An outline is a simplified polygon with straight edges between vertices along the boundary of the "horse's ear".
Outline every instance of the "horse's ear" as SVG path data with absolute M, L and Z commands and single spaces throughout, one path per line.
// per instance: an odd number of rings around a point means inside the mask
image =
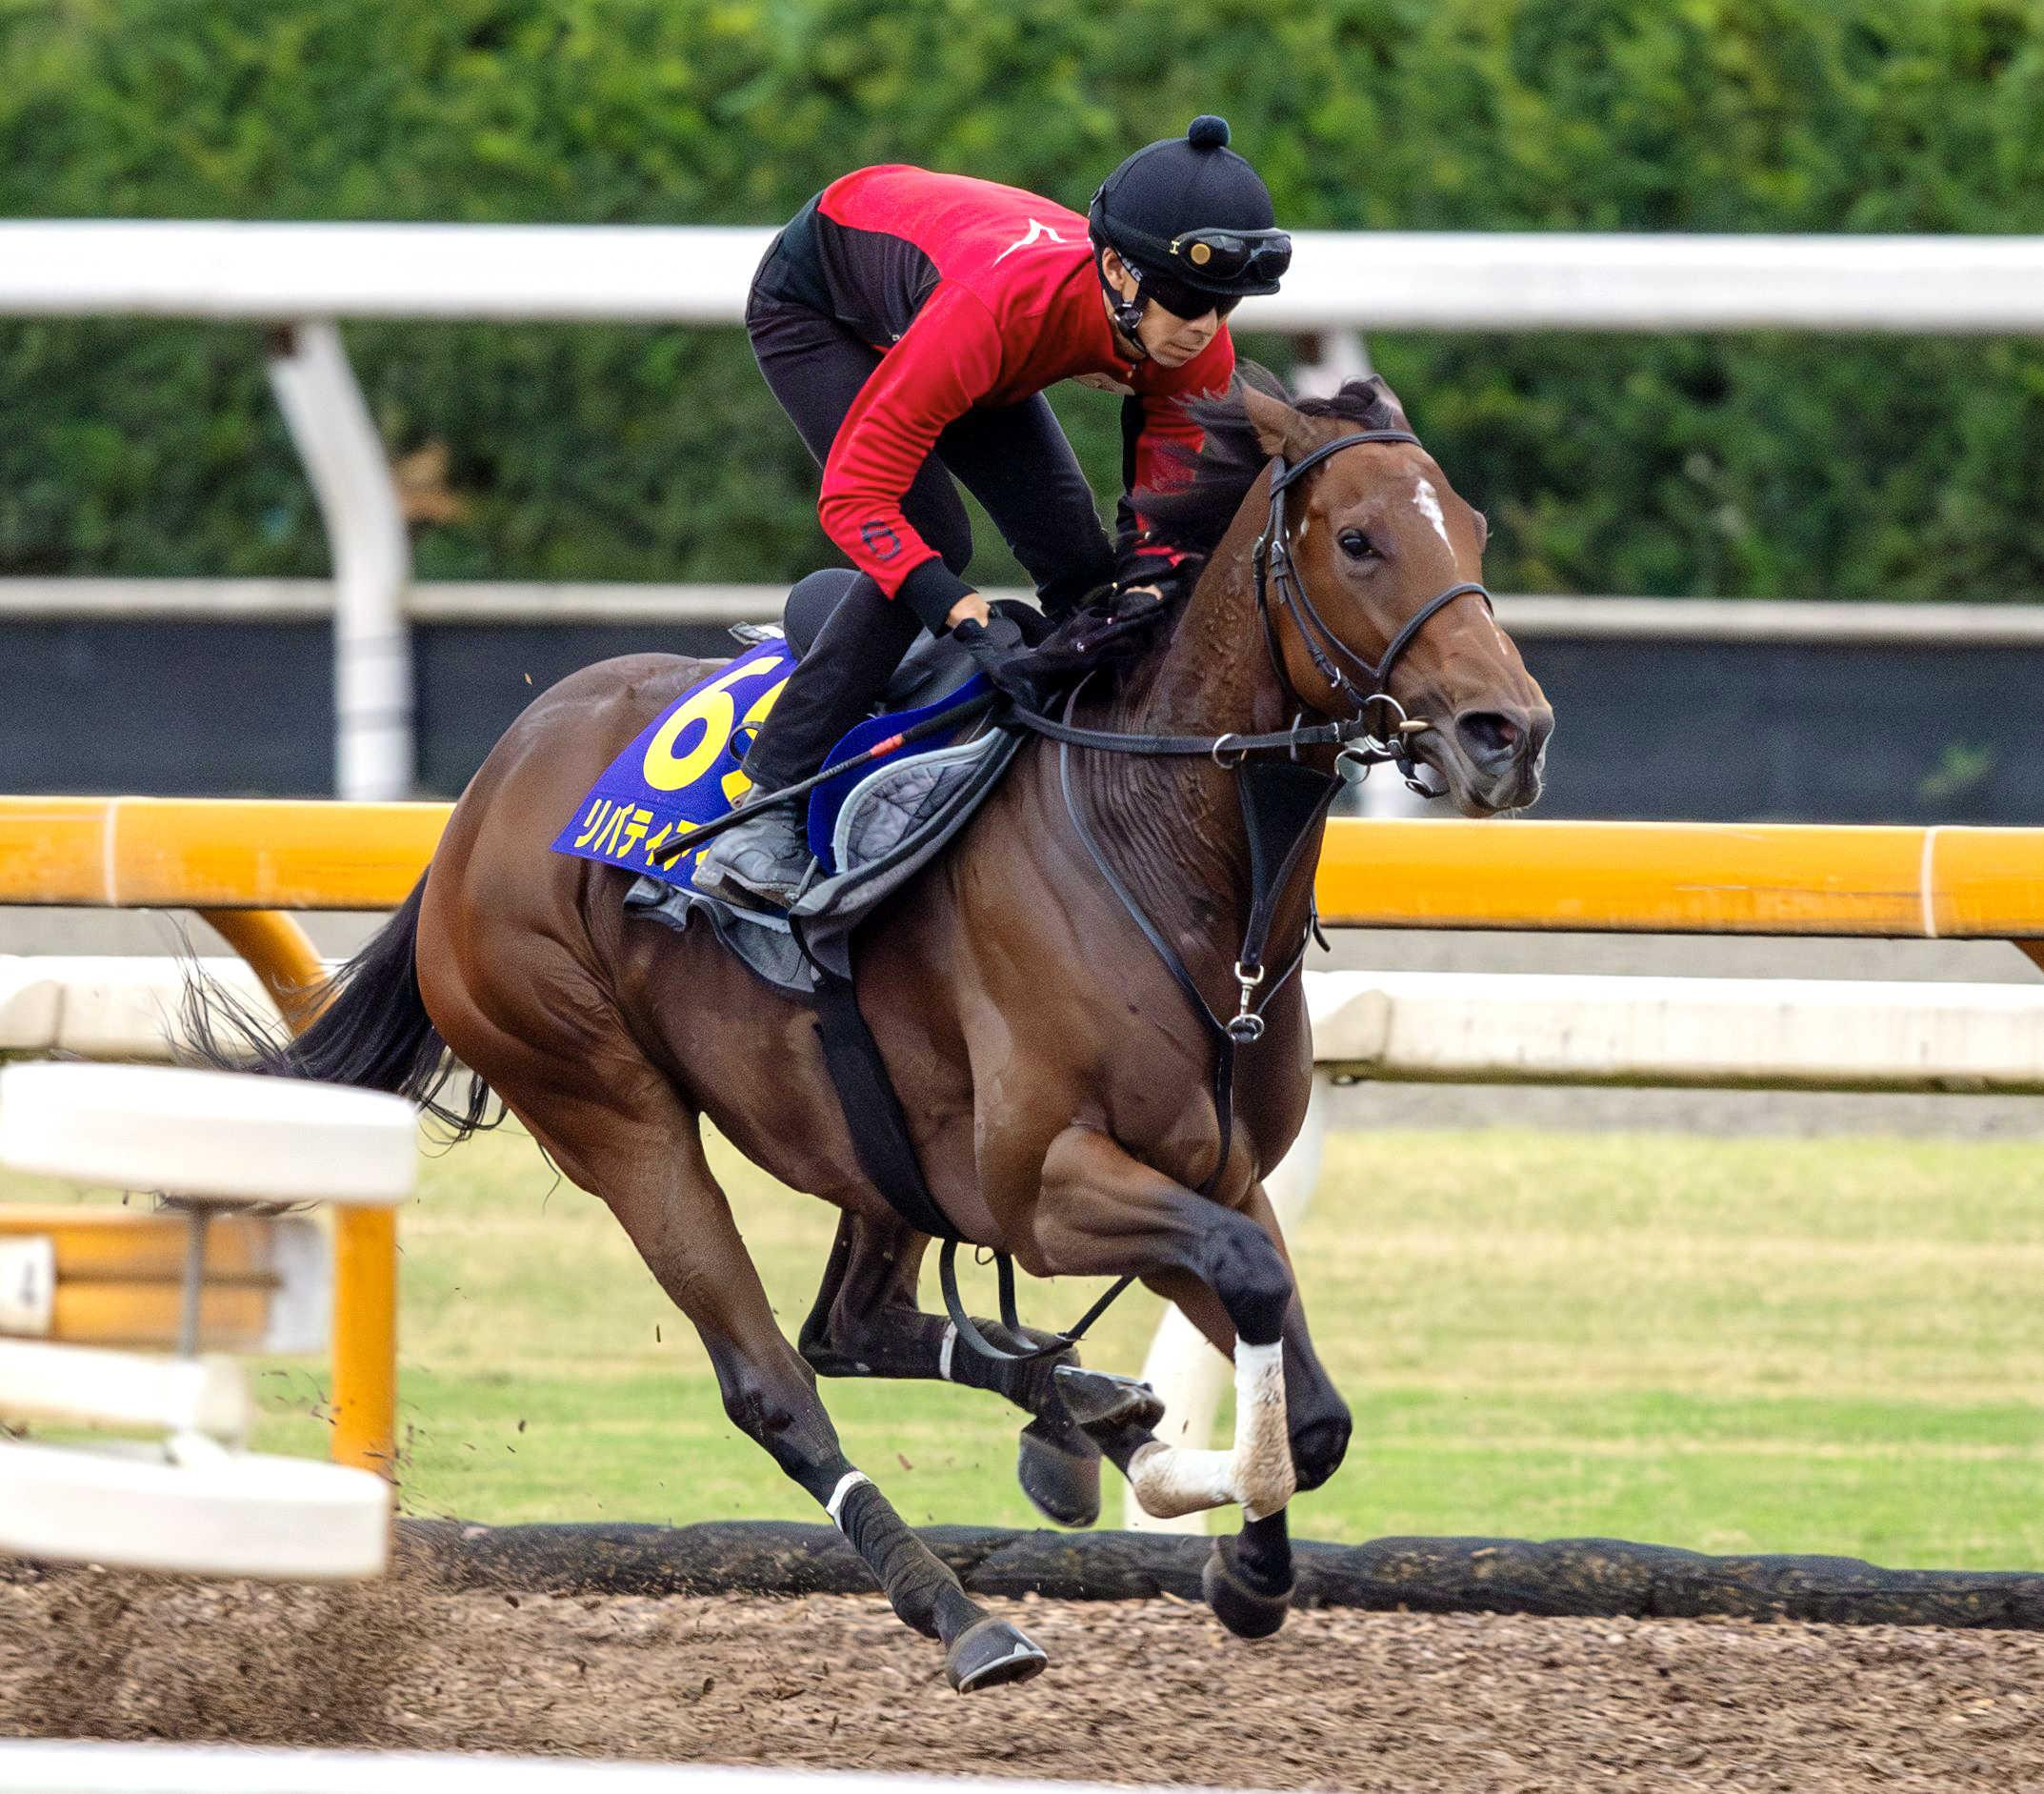
M 1412 426 L 1406 412 L 1397 396 L 1381 375 L 1373 374 L 1371 378 L 1383 403 L 1388 409 L 1393 419 L 1393 428 L 1411 432 Z
M 1244 381 L 1238 389 L 1244 413 L 1264 453 L 1268 455 L 1296 456 L 1301 443 L 1308 433 L 1307 421 L 1288 403 L 1260 390 L 1256 385 Z

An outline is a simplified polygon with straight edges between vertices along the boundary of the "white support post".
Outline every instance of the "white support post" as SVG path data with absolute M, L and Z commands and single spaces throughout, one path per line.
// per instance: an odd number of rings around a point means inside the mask
M 384 448 L 333 322 L 309 320 L 273 333 L 269 366 L 271 386 L 311 483 L 327 533 L 334 577 L 335 790 L 343 799 L 384 801 L 411 797 L 414 779 L 412 674 L 405 604 L 411 574 L 409 537 Z
M 1162 1316 L 1140 1375 L 1165 1401 L 1165 1414 L 1155 1436 L 1167 1445 L 1206 1446 L 1213 1436 L 1220 1401 L 1233 1375 L 1230 1364 L 1173 1304 Z M 1282 1231 L 1288 1239 L 1295 1232 L 1318 1182 L 1327 1127 L 1330 1076 L 1316 1067 L 1307 1116 L 1293 1148 L 1265 1179 L 1265 1189 Z M 1146 1513 L 1131 1488 L 1125 1492 L 1124 1523 L 1131 1530 L 1202 1533 L 1207 1529 L 1204 1515 L 1197 1512 L 1171 1519 L 1157 1519 Z
M 1293 371 L 1293 388 L 1300 396 L 1332 397 L 1349 381 L 1368 377 L 1374 372 L 1361 332 L 1352 329 L 1326 330 L 1306 340 L 1313 345 L 1315 359 L 1298 362 Z

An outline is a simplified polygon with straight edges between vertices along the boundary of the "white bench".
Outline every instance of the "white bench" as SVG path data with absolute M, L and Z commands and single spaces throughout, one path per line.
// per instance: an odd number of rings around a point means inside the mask
M 217 1215 L 276 1200 L 390 1207 L 411 1194 L 416 1173 L 415 1118 L 409 1102 L 378 1093 L 231 1074 L 133 1066 L 28 1063 L 0 1070 L 0 1163 L 21 1170 L 160 1195 L 183 1220 L 179 1356 L 169 1358 L 34 1339 L 0 1339 L 0 1419 L 150 1430 L 161 1440 L 86 1446 L 0 1440 L 0 1549 L 23 1555 L 206 1574 L 324 1580 L 375 1575 L 386 1565 L 390 1532 L 390 1485 L 373 1472 L 241 1451 L 252 1412 L 241 1368 L 230 1359 L 199 1353 L 208 1236 Z M 160 1258 L 161 1240 L 137 1232 L 98 1240 L 101 1260 L 117 1262 L 126 1244 Z

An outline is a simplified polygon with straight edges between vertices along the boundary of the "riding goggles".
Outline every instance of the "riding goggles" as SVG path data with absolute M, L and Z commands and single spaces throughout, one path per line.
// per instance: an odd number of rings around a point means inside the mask
M 1169 253 L 1192 270 L 1196 280 L 1233 284 L 1244 281 L 1274 287 L 1287 271 L 1293 253 L 1290 233 L 1275 229 L 1246 232 L 1218 229 L 1204 229 L 1184 232 L 1171 240 Z

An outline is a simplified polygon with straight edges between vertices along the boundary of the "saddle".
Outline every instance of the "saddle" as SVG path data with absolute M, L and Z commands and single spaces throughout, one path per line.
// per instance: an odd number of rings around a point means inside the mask
M 878 715 L 922 709 L 951 695 L 970 679 L 975 668 L 966 648 L 949 636 L 935 636 L 922 631 L 887 684 Z M 812 573 L 793 586 L 785 604 L 780 635 L 798 658 L 808 653 L 832 611 L 861 575 L 852 570 L 833 568 Z M 731 632 L 740 640 L 753 639 L 759 633 L 755 626 L 740 626 Z
M 948 638 L 921 636 L 905 657 L 874 716 L 849 732 L 826 758 L 831 766 L 872 753 L 874 757 L 818 786 L 810 797 L 806 828 L 819 874 L 788 913 L 745 909 L 693 890 L 690 833 L 728 813 L 748 792 L 741 756 L 792 669 L 857 574 L 833 568 L 809 576 L 792 591 L 780 628 L 742 626 L 731 632 L 747 652 L 675 698 L 606 770 L 552 844 L 555 850 L 636 873 L 624 900 L 627 910 L 681 929 L 703 922 L 756 975 L 784 993 L 812 1001 L 823 979 L 851 978 L 851 935 L 878 903 L 919 873 L 958 833 L 997 783 L 1021 745 L 1018 733 L 982 726 L 988 684 L 962 645 Z

